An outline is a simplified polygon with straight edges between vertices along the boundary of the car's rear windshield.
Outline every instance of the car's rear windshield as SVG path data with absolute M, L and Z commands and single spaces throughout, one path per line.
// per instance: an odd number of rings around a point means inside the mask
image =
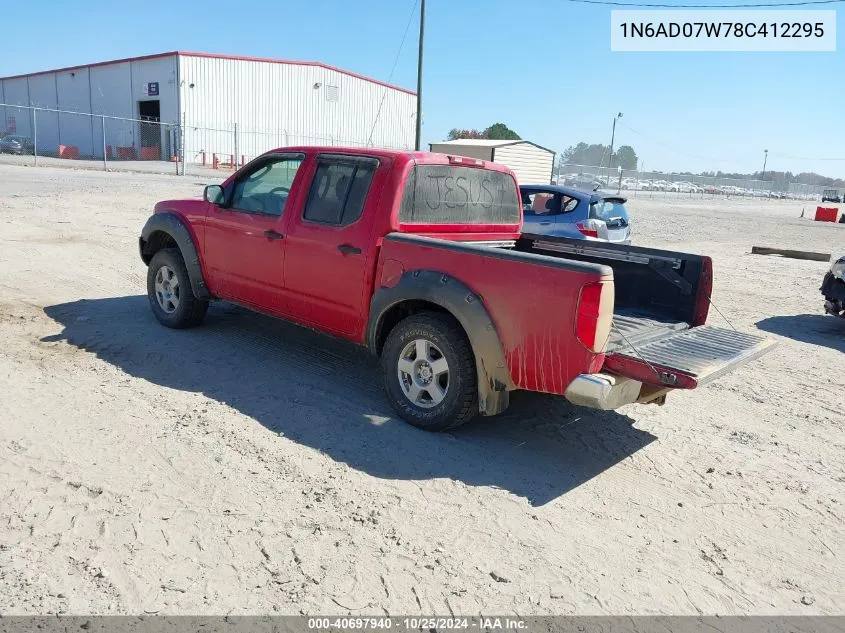
M 623 201 L 619 199 L 604 199 L 590 204 L 590 217 L 604 221 L 609 227 L 618 226 L 627 226 L 629 221 L 628 214 Z
M 512 177 L 506 173 L 478 168 L 446 165 L 416 165 L 407 179 L 399 214 L 400 222 L 426 224 L 520 224 L 521 214 L 516 185 Z

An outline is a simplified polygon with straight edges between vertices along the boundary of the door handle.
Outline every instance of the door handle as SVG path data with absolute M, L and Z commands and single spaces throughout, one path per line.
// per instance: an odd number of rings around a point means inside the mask
M 543 226 L 548 226 L 552 224 L 551 222 L 547 221 L 545 222 L 540 222 L 540 225 Z
M 284 235 L 274 230 L 268 230 L 264 231 L 264 236 L 269 239 L 276 239 L 276 240 L 285 238 L 284 237 Z
M 355 255 L 361 254 L 361 249 L 348 244 L 342 244 L 337 246 L 337 248 L 341 253 L 346 254 L 357 254 Z

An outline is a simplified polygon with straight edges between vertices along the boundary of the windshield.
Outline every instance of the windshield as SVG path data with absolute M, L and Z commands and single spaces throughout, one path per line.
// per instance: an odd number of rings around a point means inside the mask
M 439 165 L 417 165 L 413 169 L 406 183 L 399 216 L 401 222 L 428 224 L 519 224 L 521 217 L 516 184 L 509 174 L 497 171 L 459 166 Z
M 623 201 L 618 199 L 606 199 L 590 204 L 590 218 L 602 220 L 611 228 L 618 227 L 624 227 L 628 225 L 629 218 Z

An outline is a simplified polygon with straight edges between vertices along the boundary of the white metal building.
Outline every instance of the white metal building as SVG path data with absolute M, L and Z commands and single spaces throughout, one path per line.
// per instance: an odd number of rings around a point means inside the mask
M 199 160 L 200 151 L 252 156 L 281 145 L 316 144 L 414 148 L 416 101 L 415 92 L 317 62 L 289 61 L 182 52 L 160 54 L 59 69 L 0 79 L 0 104 L 44 107 L 64 112 L 37 111 L 37 146 L 51 152 L 59 145 L 77 146 L 81 156 L 102 157 L 105 145 L 140 148 L 144 145 L 159 148 L 162 160 L 171 157 L 181 141 L 178 125 L 183 125 L 186 161 Z M 0 106 L 0 129 L 33 138 L 32 110 Z M 91 114 L 175 124 L 154 125 L 90 116 Z
M 514 172 L 520 184 L 550 184 L 552 176 L 555 152 L 528 141 L 516 140 L 459 139 L 430 144 L 430 151 L 463 156 L 495 162 L 506 166 Z

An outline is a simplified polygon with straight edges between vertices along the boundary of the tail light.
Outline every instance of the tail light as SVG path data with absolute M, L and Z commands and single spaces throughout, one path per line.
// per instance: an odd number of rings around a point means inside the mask
M 712 291 L 712 258 L 705 256 L 702 259 L 698 290 L 695 302 L 695 307 L 692 326 L 697 326 L 704 325 L 707 319 Z
M 614 298 L 612 282 L 599 281 L 584 285 L 581 289 L 577 308 L 576 335 L 579 341 L 592 352 L 601 353 L 605 350 L 609 338 L 612 322 Z
M 484 164 L 482 160 L 463 156 L 448 155 L 448 157 L 450 164 L 468 165 L 481 166 Z
M 588 221 L 586 222 L 577 222 L 576 226 L 581 233 L 587 237 L 598 238 L 598 227 Z

